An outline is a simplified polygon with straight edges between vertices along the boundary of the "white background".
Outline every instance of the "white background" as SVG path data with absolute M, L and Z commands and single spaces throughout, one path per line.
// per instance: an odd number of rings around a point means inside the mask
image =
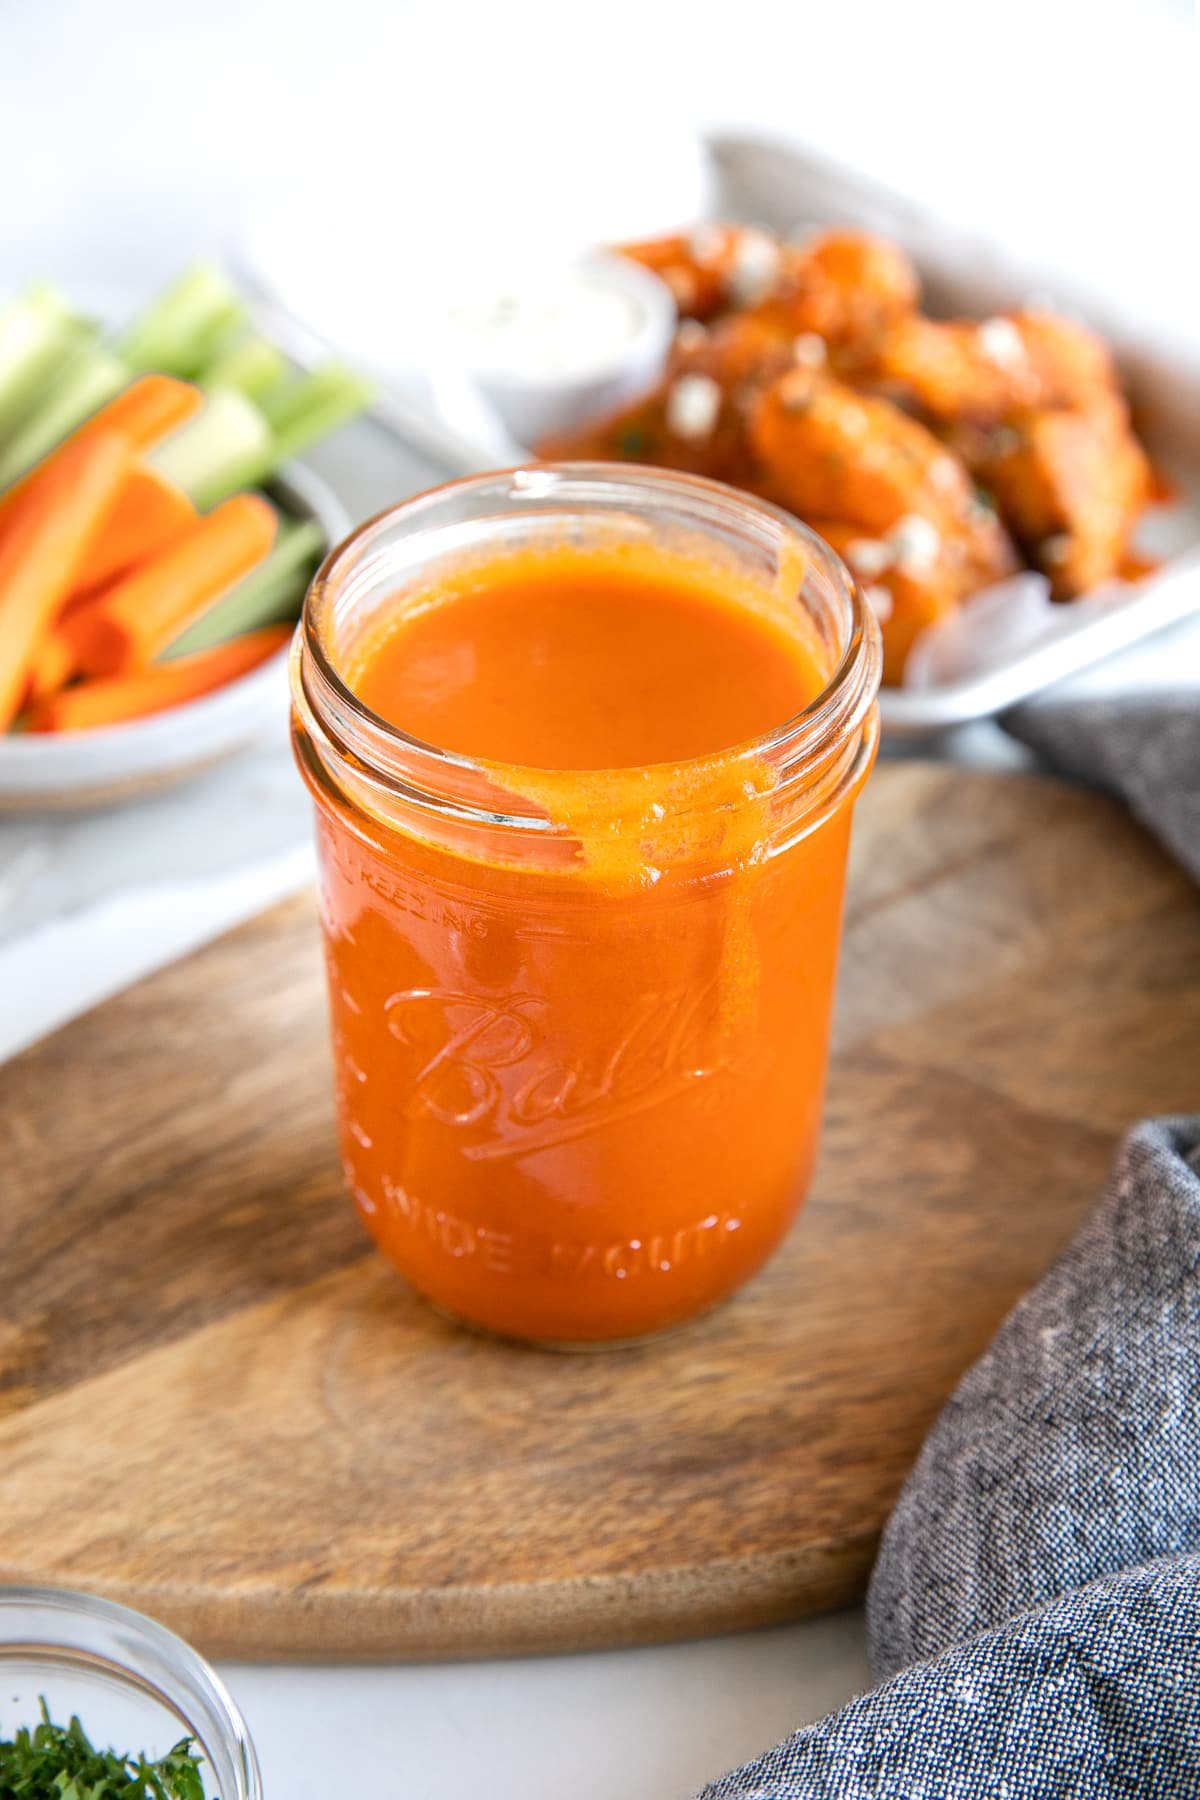
M 785 131 L 1108 293 L 1170 330 L 1195 336 L 1195 61 L 1183 3 L 927 0 L 681 6 L 630 0 L 433 4 L 289 0 L 0 0 L 0 292 L 35 273 L 52 273 L 89 291 L 139 291 L 198 252 L 219 253 L 281 216 L 301 218 L 312 259 L 354 259 L 344 213 L 367 191 L 377 232 L 411 253 L 414 282 L 436 280 L 438 245 L 413 238 L 413 218 L 436 219 L 457 236 L 474 232 L 503 200 L 565 235 L 607 192 L 637 221 L 669 222 L 673 196 L 686 191 L 686 136 L 705 121 Z M 857 1617 L 704 1644 L 528 1663 L 359 1671 L 245 1669 L 230 1672 L 262 1752 L 269 1796 L 308 1800 L 341 1792 L 463 1800 L 681 1800 L 699 1781 L 843 1699 L 868 1679 Z M 0 825 L 0 1054 L 126 977 L 305 876 L 304 810 L 278 747 L 172 797 L 89 820 Z M 333 460 L 341 492 L 365 513 L 401 478 L 358 440 Z
M 1185 0 L 734 0 L 679 5 L 657 0 L 324 0 L 8 0 L 0 9 L 0 143 L 5 149 L 0 270 L 117 275 L 169 272 L 191 251 L 225 244 L 240 213 L 280 188 L 334 169 L 350 187 L 382 172 L 400 220 L 423 194 L 449 187 L 457 197 L 456 229 L 471 232 L 470 177 L 510 161 L 514 207 L 548 188 L 557 201 L 592 168 L 652 185 L 655 142 L 703 120 L 783 129 L 964 219 L 987 225 L 1053 264 L 1064 254 L 1142 301 L 1147 311 L 1186 317 L 1197 297 L 1179 292 L 1194 273 L 1195 63 Z M 348 256 L 335 216 L 313 208 L 313 256 Z

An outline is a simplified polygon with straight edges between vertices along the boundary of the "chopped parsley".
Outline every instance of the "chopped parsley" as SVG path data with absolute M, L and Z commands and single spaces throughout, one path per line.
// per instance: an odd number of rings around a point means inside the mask
M 65 1727 L 51 1722 L 43 1700 L 41 1724 L 20 1727 L 11 1740 L 0 1735 L 0 1800 L 205 1800 L 199 1757 L 194 1752 L 192 1739 L 184 1738 L 159 1760 L 152 1762 L 142 1756 L 95 1749 L 77 1716 Z

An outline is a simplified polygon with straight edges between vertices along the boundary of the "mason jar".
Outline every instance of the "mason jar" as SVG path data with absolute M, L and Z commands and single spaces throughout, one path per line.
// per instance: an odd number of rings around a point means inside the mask
M 348 1191 L 378 1246 L 417 1290 L 448 1315 L 492 1332 L 563 1348 L 620 1342 L 673 1327 L 729 1295 L 765 1262 L 791 1226 L 809 1185 L 818 1144 L 852 809 L 876 754 L 881 653 L 876 623 L 843 565 L 819 538 L 779 509 L 706 480 L 621 465 L 558 465 L 471 477 L 408 500 L 364 525 L 326 559 L 307 600 L 292 659 L 294 750 L 315 802 L 321 916 L 328 973 L 340 1148 Z M 820 673 L 813 700 L 755 740 L 677 765 L 571 771 L 504 766 L 411 737 L 359 700 L 348 677 L 364 642 L 470 560 L 564 545 L 635 545 L 719 567 L 786 609 Z

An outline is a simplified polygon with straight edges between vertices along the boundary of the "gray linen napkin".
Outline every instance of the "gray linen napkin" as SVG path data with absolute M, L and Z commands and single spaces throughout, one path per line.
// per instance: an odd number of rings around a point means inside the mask
M 1143 1123 L 1126 1138 L 1104 1196 L 1063 1256 L 1011 1313 L 981 1360 L 967 1373 L 932 1429 L 885 1531 L 868 1601 L 872 1662 L 881 1674 L 907 1666 L 1100 1576 L 1200 1547 L 1200 1118 Z
M 936 1661 L 910 1669 L 705 1789 L 699 1800 L 1118 1800 L 1197 1800 L 1200 1782 L 1200 1555 L 1156 1564 L 1089 1587 L 972 1641 Z
M 1142 1124 L 1125 1140 L 1104 1198 L 1067 1251 L 1014 1311 L 937 1420 L 885 1532 L 867 1604 L 872 1656 L 886 1684 L 704 1790 L 700 1800 L 1147 1800 L 1197 1800 L 1200 1795 L 1200 1115 Z
M 1136 817 L 1152 831 L 1195 879 L 1200 880 L 1200 687 L 1060 701 L 1052 698 L 1012 710 L 1002 721 L 1005 729 L 1032 749 L 1055 772 L 1106 787 L 1124 800 Z M 1185 639 L 1180 654 L 1196 663 L 1191 676 L 1200 676 L 1200 644 Z

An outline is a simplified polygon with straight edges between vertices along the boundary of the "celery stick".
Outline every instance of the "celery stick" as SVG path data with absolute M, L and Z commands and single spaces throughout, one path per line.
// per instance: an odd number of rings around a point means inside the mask
M 350 420 L 369 404 L 374 390 L 371 382 L 357 372 L 334 364 L 317 371 L 307 380 L 302 404 L 291 406 L 283 423 L 274 427 L 276 464 L 296 455 L 311 444 Z
M 289 429 L 296 421 L 323 404 L 329 397 L 339 395 L 347 382 L 358 378 L 341 363 L 330 362 L 308 373 L 294 374 L 262 400 L 262 408 L 273 430 L 278 433 Z
M 8 379 L 10 369 L 21 364 L 31 350 L 36 352 L 47 334 L 51 335 L 63 325 L 72 322 L 74 316 L 65 298 L 51 282 L 41 281 L 33 284 L 0 308 L 0 385 Z
M 46 336 L 37 353 L 30 353 L 19 370 L 11 368 L 0 395 L 0 437 L 9 435 L 22 427 L 52 390 L 56 382 L 67 370 L 77 352 L 96 343 L 99 334 L 97 327 L 84 320 L 76 319 L 64 323 Z
M 162 661 L 211 647 L 230 638 L 270 624 L 296 618 L 309 581 L 328 544 L 324 532 L 314 521 L 282 526 L 279 539 L 269 556 L 183 633 L 164 652 Z
M 209 505 L 212 494 L 223 497 L 245 483 L 226 484 L 227 473 L 270 455 L 273 440 L 269 427 L 255 404 L 237 389 L 224 387 L 208 391 L 202 411 L 157 447 L 148 459 L 168 479 L 184 489 L 199 505 Z
M 41 391 L 49 385 L 71 353 L 96 334 L 96 328 L 74 315 L 58 289 L 49 282 L 38 282 L 0 309 L 0 434 L 13 430 L 34 407 Z
M 233 387 L 258 402 L 266 412 L 265 396 L 282 383 L 288 368 L 287 360 L 278 347 L 261 336 L 249 335 L 234 340 L 230 346 L 218 352 L 211 362 L 199 371 L 198 380 L 206 387 Z
M 363 376 L 332 364 L 307 378 L 302 385 L 304 401 L 291 403 L 285 413 L 285 424 L 276 428 L 268 446 L 235 462 L 231 459 L 216 480 L 190 491 L 198 505 L 211 505 L 241 488 L 262 485 L 282 464 L 359 413 L 369 402 L 373 387 Z
M 306 374 L 298 375 L 274 391 L 263 403 L 264 412 L 277 436 L 288 433 L 311 416 L 320 416 L 329 408 L 349 404 L 359 407 L 368 403 L 373 387 L 360 373 L 340 363 L 330 362 Z
M 128 371 L 116 357 L 94 345 L 83 345 L 70 356 L 48 394 L 5 445 L 0 457 L 0 490 L 9 485 L 58 444 L 70 432 L 129 383 Z
M 230 348 L 244 330 L 246 319 L 245 309 L 239 300 L 234 307 L 214 319 L 207 330 L 197 332 L 188 348 L 180 353 L 178 372 L 193 380 L 200 380 L 204 371 Z
M 151 303 L 117 342 L 118 351 L 133 372 L 155 371 L 191 378 L 211 360 L 234 327 L 245 324 L 247 308 L 222 272 L 211 265 L 201 264 L 185 272 Z

